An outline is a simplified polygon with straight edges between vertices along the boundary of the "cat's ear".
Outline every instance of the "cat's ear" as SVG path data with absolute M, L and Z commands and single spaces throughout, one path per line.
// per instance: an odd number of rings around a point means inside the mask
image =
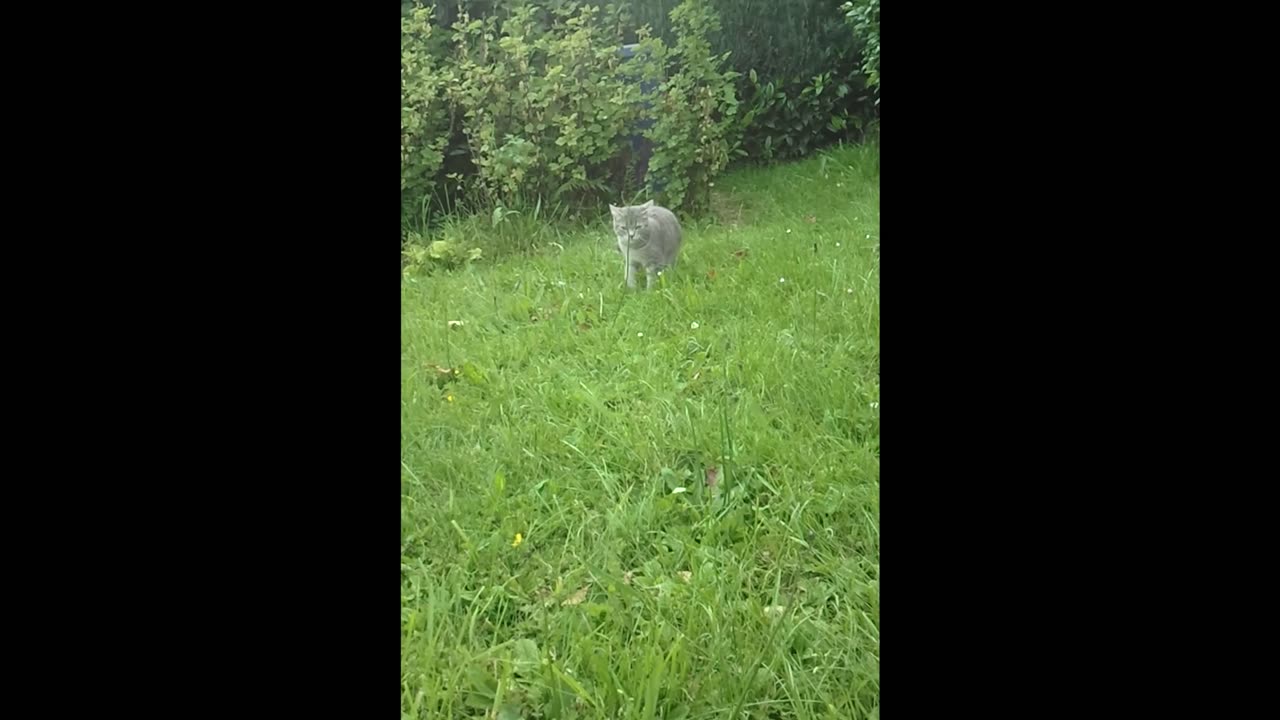
M 616 207 L 611 204 L 609 204 L 610 211 L 612 216 L 615 220 L 620 218 L 622 213 L 622 208 Z
M 647 210 L 653 207 L 654 203 L 651 199 L 650 201 L 645 202 L 641 207 Z

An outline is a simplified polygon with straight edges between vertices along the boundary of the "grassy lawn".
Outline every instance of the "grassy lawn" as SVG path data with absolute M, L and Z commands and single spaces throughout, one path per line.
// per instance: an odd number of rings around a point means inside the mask
M 875 148 L 849 146 L 797 164 L 737 172 L 718 181 L 712 217 L 686 224 L 681 263 L 652 291 L 627 292 L 604 206 L 597 227 L 544 246 L 529 257 L 506 257 L 402 284 L 402 713 L 411 718 L 867 718 L 879 715 L 879 158 Z

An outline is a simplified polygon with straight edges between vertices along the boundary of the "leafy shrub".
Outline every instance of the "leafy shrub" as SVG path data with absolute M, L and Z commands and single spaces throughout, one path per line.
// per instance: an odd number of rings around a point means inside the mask
M 501 23 L 495 16 L 472 20 L 464 12 L 454 30 L 454 77 L 449 96 L 461 116 L 470 156 L 476 168 L 475 189 L 491 204 L 526 206 L 536 197 L 558 202 L 574 191 L 606 191 L 607 162 L 618 153 L 623 138 L 634 119 L 640 88 L 626 83 L 620 69 L 619 40 L 603 23 L 595 6 L 567 6 L 549 12 L 521 3 Z
M 836 69 L 845 63 L 842 58 L 853 55 L 846 26 L 833 0 L 709 0 L 709 5 L 719 18 L 719 28 L 706 35 L 715 54 L 730 52 L 730 68 L 744 74 L 753 69 L 763 78 L 782 83 Z M 677 32 L 669 13 L 683 0 L 630 0 L 623 4 L 632 20 L 632 27 L 649 24 L 653 35 L 670 45 L 675 43 Z
M 448 111 L 443 91 L 449 80 L 448 70 L 440 66 L 430 50 L 432 39 L 432 7 L 416 6 L 402 14 L 401 123 L 401 210 L 419 205 L 431 192 L 442 166 L 449 125 Z
M 838 75 L 833 72 L 819 73 L 803 83 L 781 84 L 772 81 L 764 82 L 752 71 L 749 75 L 748 108 L 743 117 L 747 129 L 740 153 L 758 162 L 803 157 L 816 149 L 861 130 L 865 123 L 863 115 L 856 110 L 865 96 L 860 96 L 863 79 L 860 73 L 854 72 Z
M 740 137 L 741 125 L 738 121 L 738 103 L 734 82 L 737 72 L 722 69 L 729 54 L 714 55 L 707 37 L 719 29 L 719 17 L 706 0 L 685 0 L 671 12 L 671 19 L 677 39 L 674 48 L 664 54 L 660 41 L 647 39 L 641 43 L 654 55 L 666 59 L 671 67 L 669 77 L 661 84 L 654 126 L 645 133 L 654 142 L 655 148 L 649 167 L 652 194 L 659 196 L 668 207 L 705 207 L 711 181 L 725 168 Z M 664 185 L 659 193 L 654 180 Z
M 728 63 L 730 53 L 717 51 L 711 40 L 721 28 L 712 0 L 683 0 L 668 13 L 669 42 L 651 34 L 648 26 L 633 27 L 633 10 L 646 3 L 613 2 L 601 7 L 576 0 L 500 3 L 490 0 L 463 0 L 437 16 L 451 23 L 443 34 L 431 8 L 416 1 L 402 6 L 402 207 L 414 210 L 443 189 L 439 202 L 452 211 L 461 193 L 469 211 L 487 214 L 498 207 L 537 217 L 532 208 L 600 207 L 606 199 L 623 198 L 628 164 L 634 160 L 631 139 L 640 134 L 654 146 L 648 162 L 648 193 L 673 209 L 695 209 L 706 202 L 711 181 L 727 166 L 746 129 L 738 98 L 739 75 Z M 624 60 L 619 46 L 631 39 L 639 40 L 640 54 Z M 425 224 L 405 228 L 426 233 Z
M 539 201 L 558 206 L 572 200 L 593 208 L 610 196 L 619 197 L 632 135 L 649 113 L 657 121 L 642 133 L 656 145 L 649 167 L 649 190 L 673 208 L 700 204 L 712 179 L 725 167 L 740 129 L 733 71 L 721 70 L 725 57 L 712 54 L 707 36 L 718 28 L 716 16 L 706 0 L 685 0 L 670 13 L 677 41 L 670 47 L 641 28 L 636 32 L 643 52 L 627 61 L 618 52 L 627 34 L 627 8 L 613 3 L 604 9 L 576 2 L 549 2 L 545 9 L 524 1 L 475 19 L 461 6 L 455 19 L 448 70 L 440 74 L 448 83 L 446 94 L 465 137 L 465 151 L 474 167 L 473 176 L 450 175 L 451 181 L 482 201 L 473 210 L 497 207 L 528 208 Z M 647 97 L 642 90 L 657 85 L 657 93 Z
M 877 106 L 879 102 L 880 74 L 880 0 L 853 0 L 842 5 L 848 23 L 853 30 L 855 37 L 862 43 L 862 72 L 866 75 L 869 86 L 875 89 Z
M 737 95 L 743 105 L 738 131 L 742 133 L 742 148 L 735 154 L 759 161 L 795 158 L 841 139 L 856 138 L 873 108 L 860 67 L 859 44 L 853 41 L 837 0 L 708 0 L 720 18 L 720 28 L 706 34 L 714 54 L 729 52 L 728 67 L 738 72 Z M 635 0 L 627 4 L 633 17 L 653 24 L 653 34 L 672 44 L 677 30 L 667 14 L 680 0 Z

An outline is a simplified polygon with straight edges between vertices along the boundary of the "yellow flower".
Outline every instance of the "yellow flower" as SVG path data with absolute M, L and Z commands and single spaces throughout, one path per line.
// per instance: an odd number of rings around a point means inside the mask
M 446 398 L 448 402 L 453 402 L 454 400 L 454 396 L 448 394 Z
M 521 533 L 517 532 L 512 543 L 512 548 L 517 547 L 523 542 L 523 538 Z

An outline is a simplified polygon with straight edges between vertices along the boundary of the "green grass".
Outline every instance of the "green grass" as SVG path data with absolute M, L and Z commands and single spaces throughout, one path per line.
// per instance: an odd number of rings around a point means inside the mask
M 411 718 L 877 718 L 879 713 L 879 158 L 875 148 L 848 147 L 800 163 L 727 175 L 718 182 L 714 216 L 686 224 L 681 262 L 654 291 L 627 292 L 607 221 L 523 257 L 509 257 L 402 283 L 402 713 Z M 714 488 L 707 485 L 708 467 L 719 473 Z

